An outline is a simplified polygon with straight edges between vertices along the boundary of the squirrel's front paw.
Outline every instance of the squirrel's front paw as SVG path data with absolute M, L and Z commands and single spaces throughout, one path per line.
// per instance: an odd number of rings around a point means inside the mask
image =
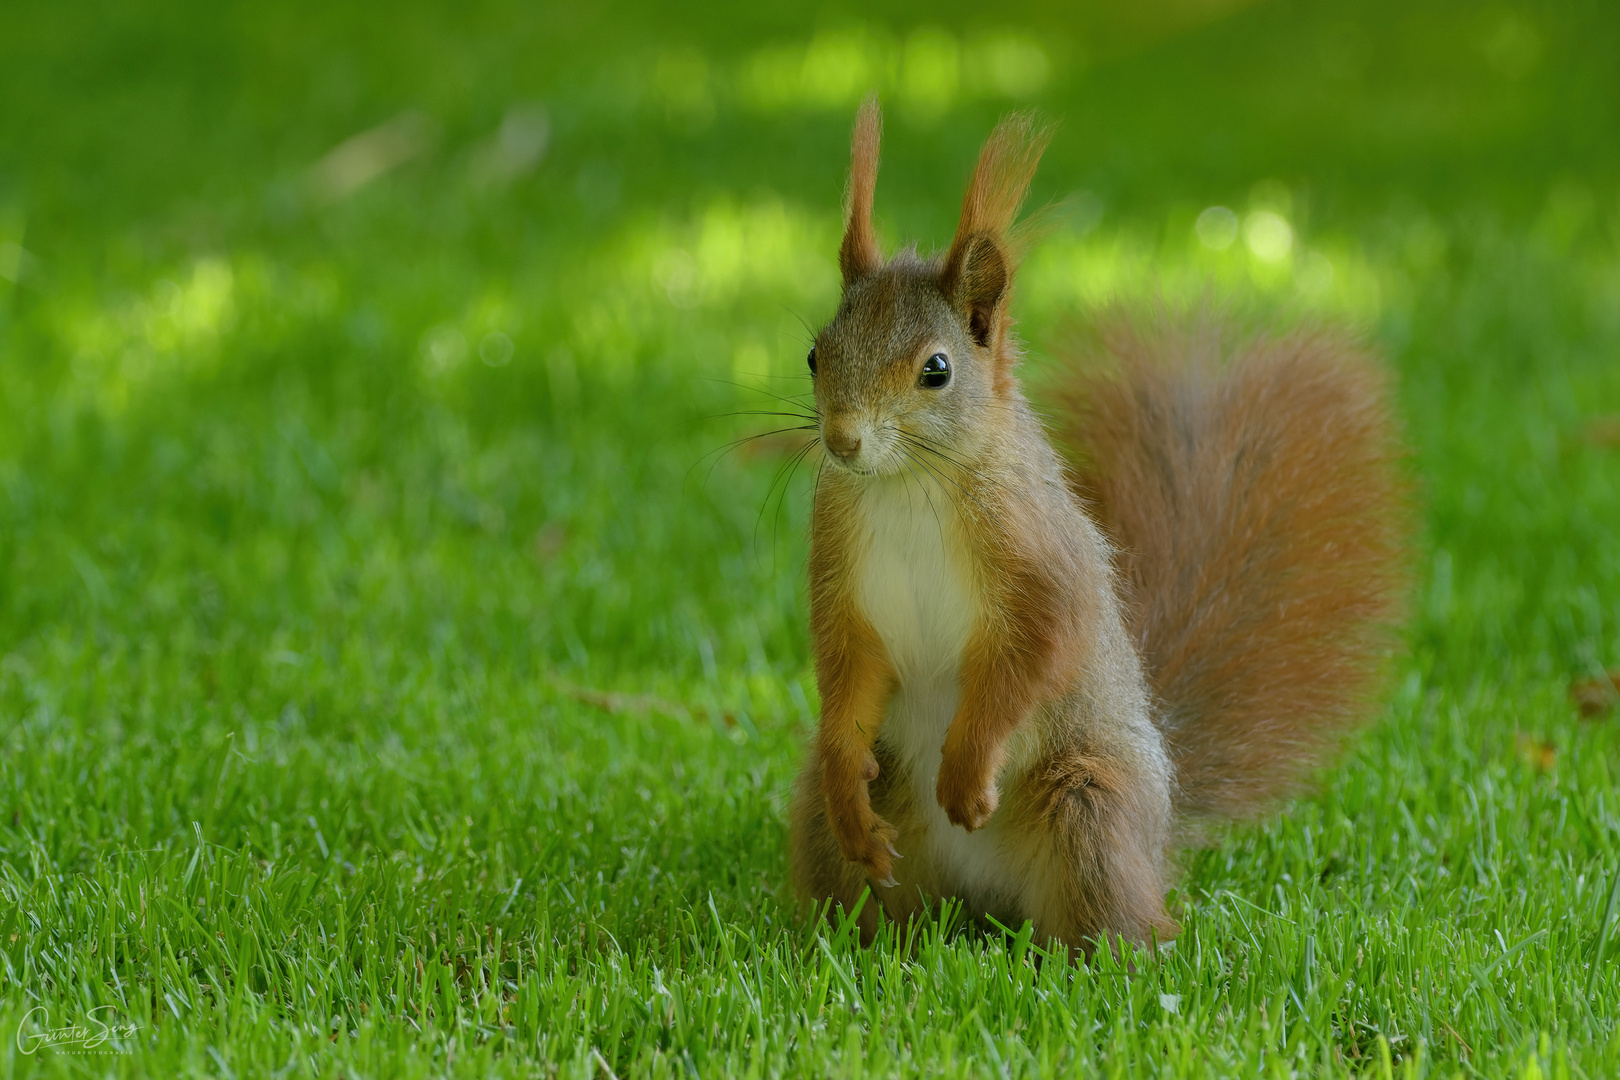
M 952 823 L 972 832 L 983 826 L 998 807 L 999 797 L 991 771 L 956 763 L 948 753 L 941 768 L 936 785 L 936 799 Z
M 899 857 L 893 845 L 898 835 L 897 830 L 868 808 L 861 812 L 837 818 L 828 815 L 842 855 L 847 861 L 861 865 L 875 883 L 890 887 L 896 884 L 893 875 L 893 859 Z
M 824 774 L 828 824 L 845 860 L 862 866 L 874 881 L 885 886 L 893 886 L 893 859 L 899 857 L 893 846 L 898 836 L 897 830 L 872 811 L 869 800 L 868 783 L 877 776 L 876 763 L 868 756 L 856 770 L 847 770 L 847 775 L 837 777 L 831 769 Z

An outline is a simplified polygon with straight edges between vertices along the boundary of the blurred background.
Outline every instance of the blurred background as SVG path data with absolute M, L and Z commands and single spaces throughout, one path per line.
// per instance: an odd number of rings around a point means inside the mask
M 945 244 L 978 142 L 1007 109 L 1032 107 L 1061 125 L 1035 185 L 1034 203 L 1058 203 L 1057 228 L 1026 266 L 1019 304 L 1037 375 L 1067 324 L 1114 300 L 1222 298 L 1249 313 L 1348 324 L 1391 358 L 1426 508 L 1412 677 L 1502 680 L 1560 700 L 1569 681 L 1617 658 L 1616 474 L 1620 474 L 1620 14 L 1604 3 L 1343 2 L 873 3 L 773 10 L 771 5 L 125 3 L 7 4 L 0 13 L 0 697 L 14 716 L 38 715 L 117 716 L 163 743 L 267 724 L 370 745 L 438 692 L 447 701 L 495 676 L 565 694 L 642 691 L 752 736 L 777 723 L 784 771 L 813 710 L 799 587 L 806 478 L 779 476 L 791 443 L 770 439 L 718 456 L 731 440 L 774 424 L 722 415 L 799 392 L 808 330 L 830 314 L 848 133 L 857 100 L 876 87 L 889 110 L 877 212 L 889 243 Z

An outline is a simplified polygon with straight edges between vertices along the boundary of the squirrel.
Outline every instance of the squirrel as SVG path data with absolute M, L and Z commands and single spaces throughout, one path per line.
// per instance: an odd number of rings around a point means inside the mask
M 1356 346 L 1319 330 L 1228 348 L 1217 329 L 1114 333 L 1110 366 L 1065 364 L 1056 390 L 1062 457 L 1021 390 L 1009 303 L 1021 241 L 1013 224 L 1049 135 L 1025 114 L 1005 118 L 983 144 L 950 249 L 930 260 L 909 249 L 885 260 L 872 223 L 882 115 L 871 98 L 857 114 L 840 262 L 842 299 L 808 354 L 823 467 L 815 483 L 808 564 L 811 639 L 822 713 L 790 809 L 791 875 L 800 896 L 852 914 L 869 943 L 883 915 L 905 921 L 952 897 L 971 915 L 989 915 L 1088 957 L 1100 941 L 1165 942 L 1179 931 L 1166 903 L 1178 851 L 1204 837 L 1211 822 L 1252 818 L 1291 793 L 1367 713 L 1403 602 L 1404 488 L 1382 370 Z

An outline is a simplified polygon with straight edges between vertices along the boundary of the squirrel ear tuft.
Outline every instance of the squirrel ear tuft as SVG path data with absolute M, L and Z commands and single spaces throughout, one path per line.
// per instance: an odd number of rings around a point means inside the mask
M 852 140 L 851 164 L 847 194 L 847 226 L 839 253 L 839 261 L 844 287 L 881 269 L 883 258 L 871 220 L 881 138 L 882 116 L 876 97 L 872 95 L 864 100 L 858 112 Z
M 967 318 L 971 336 L 979 346 L 989 348 L 998 336 L 998 311 L 1011 285 L 1012 265 L 1005 248 L 995 237 L 987 234 L 977 234 L 966 238 L 958 237 L 942 270 L 941 287 L 949 301 Z
M 1033 114 L 1013 113 L 1003 119 L 991 133 L 981 150 L 972 179 L 965 195 L 956 240 L 958 244 L 979 232 L 1002 237 L 1011 226 L 1024 199 L 1041 157 L 1051 138 L 1051 128 L 1037 123 Z
M 964 199 L 957 233 L 944 261 L 940 283 L 947 297 L 968 318 L 971 334 L 980 345 L 988 347 L 1001 338 L 1001 312 L 1016 267 L 1017 237 L 1008 235 L 1052 132 L 1028 113 L 1015 113 L 999 123 L 983 146 Z

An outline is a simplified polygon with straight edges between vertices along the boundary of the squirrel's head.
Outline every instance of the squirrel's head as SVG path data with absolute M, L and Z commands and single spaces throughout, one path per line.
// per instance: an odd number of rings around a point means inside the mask
M 820 437 L 829 458 L 839 467 L 863 475 L 894 475 L 920 459 L 973 457 L 1017 386 L 1011 373 L 1018 351 L 1009 334 L 1008 302 L 1016 266 L 1016 244 L 1008 234 L 1048 137 L 1026 114 L 1009 117 L 996 128 L 981 151 L 952 245 L 942 257 L 926 261 L 909 252 L 884 260 L 871 221 L 882 119 L 875 101 L 868 99 L 858 114 L 853 140 L 847 225 L 839 255 L 844 290 L 835 316 L 817 335 L 807 361 L 814 379 Z

